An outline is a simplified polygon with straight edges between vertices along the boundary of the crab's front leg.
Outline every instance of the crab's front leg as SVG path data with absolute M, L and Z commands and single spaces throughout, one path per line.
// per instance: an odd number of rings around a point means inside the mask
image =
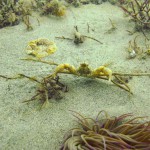
M 56 77 L 58 73 L 60 73 L 64 71 L 65 70 L 67 70 L 67 72 L 73 74 L 77 74 L 77 72 L 74 66 L 73 66 L 69 64 L 61 64 L 57 66 L 53 74 L 53 77 Z
M 92 72 L 92 76 L 95 77 L 104 76 L 108 76 L 108 80 L 111 81 L 112 79 L 112 70 L 111 70 L 108 68 L 104 66 L 100 66 L 100 67 L 96 69 L 93 71 Z

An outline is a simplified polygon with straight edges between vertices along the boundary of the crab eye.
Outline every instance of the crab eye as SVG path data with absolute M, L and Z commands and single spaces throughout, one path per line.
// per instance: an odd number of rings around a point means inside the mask
M 89 66 L 85 63 L 81 64 L 81 67 L 85 67 Z

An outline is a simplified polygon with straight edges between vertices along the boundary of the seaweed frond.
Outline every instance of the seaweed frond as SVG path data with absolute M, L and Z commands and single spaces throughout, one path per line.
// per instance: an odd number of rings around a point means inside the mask
M 150 29 L 150 0 L 139 0 L 141 1 L 135 0 L 132 0 L 128 1 L 126 5 L 122 6 L 121 4 L 120 6 L 125 12 L 126 13 L 129 15 L 136 24 L 136 29 L 140 30 L 143 29 Z

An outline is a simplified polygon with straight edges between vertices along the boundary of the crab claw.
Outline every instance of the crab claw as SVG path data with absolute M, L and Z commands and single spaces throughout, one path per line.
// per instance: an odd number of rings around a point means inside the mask
M 104 76 L 108 76 L 108 81 L 110 82 L 112 79 L 112 70 L 111 70 L 108 68 L 104 66 L 100 66 L 100 67 L 96 69 L 92 72 L 92 76 L 95 77 Z

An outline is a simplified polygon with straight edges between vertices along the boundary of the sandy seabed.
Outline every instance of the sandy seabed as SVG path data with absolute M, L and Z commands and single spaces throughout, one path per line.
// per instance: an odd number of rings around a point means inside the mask
M 118 87 L 106 81 L 97 80 L 93 80 L 81 77 L 81 78 L 69 75 L 60 75 L 61 81 L 69 86 L 69 93 L 65 93 L 64 98 L 59 101 L 51 100 L 50 106 L 39 111 L 37 108 L 39 107 L 39 103 L 35 101 L 30 103 L 28 105 L 21 102 L 28 99 L 29 99 L 35 94 L 36 84 L 26 79 L 5 81 L 7 80 L 0 78 L 0 150 L 26 150 L 30 149 L 39 150 L 39 149 L 46 150 L 57 150 L 59 149 L 64 136 L 67 131 L 76 125 L 75 119 L 68 110 L 75 110 L 86 116 L 95 117 L 99 111 L 103 110 L 107 111 L 110 116 L 118 116 L 125 113 L 132 113 L 136 116 L 150 116 L 149 106 L 150 106 L 150 77 L 134 77 L 129 84 L 132 90 L 133 96 Z M 39 38 L 47 38 L 56 42 L 58 49 L 56 53 L 50 56 L 47 60 L 53 60 L 59 63 L 68 63 L 77 67 L 84 62 L 89 64 L 93 69 L 108 62 L 112 62 L 112 65 L 108 67 L 116 72 L 120 72 L 131 73 L 139 71 L 144 72 L 150 72 L 150 59 L 142 60 L 138 60 L 137 58 L 130 60 L 126 59 L 127 53 L 125 49 L 128 45 L 129 40 L 133 40 L 136 35 L 140 35 L 137 42 L 142 45 L 144 42 L 144 36 L 140 32 L 130 36 L 126 30 L 133 30 L 134 23 L 128 21 L 130 18 L 125 18 L 121 9 L 108 3 L 104 3 L 101 5 L 88 5 L 77 8 L 70 8 L 66 16 L 62 18 L 38 16 L 40 22 L 40 26 L 37 25 L 36 19 L 33 18 L 32 23 L 34 30 L 29 32 L 25 31 L 25 25 L 22 23 L 16 26 L 0 29 L 0 74 L 5 75 L 12 76 L 16 74 L 21 73 L 31 76 L 44 76 L 52 72 L 55 67 L 44 64 L 32 62 L 27 62 L 19 59 L 27 57 L 25 49 L 29 41 Z M 77 46 L 73 42 L 65 40 L 55 39 L 56 36 L 73 37 L 74 26 L 77 25 L 81 33 L 94 37 L 104 43 L 100 44 L 92 40 L 88 39 L 82 44 Z M 110 34 L 105 33 L 111 28 L 109 18 L 115 22 L 117 27 L 116 31 L 115 31 Z M 87 32 L 87 22 L 95 31 L 90 30 L 90 33 Z

